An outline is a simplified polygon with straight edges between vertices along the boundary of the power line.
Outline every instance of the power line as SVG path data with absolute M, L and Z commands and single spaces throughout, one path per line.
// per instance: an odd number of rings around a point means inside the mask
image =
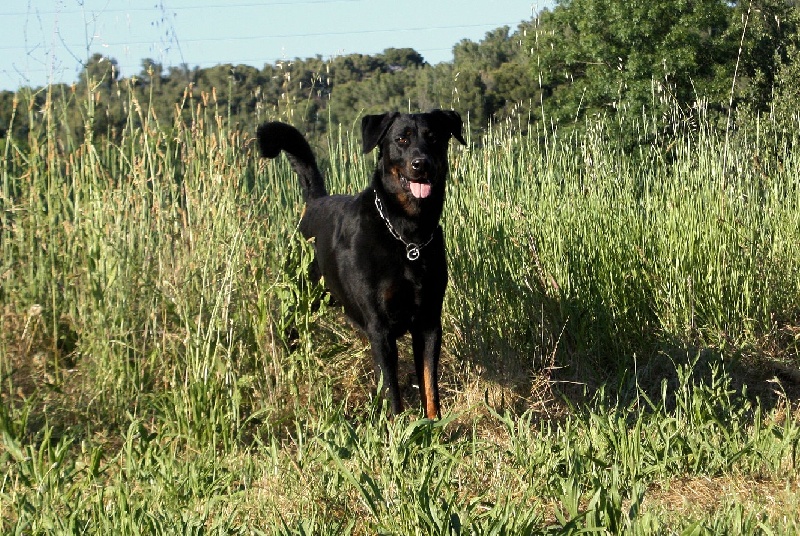
M 173 12 L 222 8 L 247 8 L 256 7 L 260 8 L 276 6 L 288 6 L 316 4 L 357 3 L 365 0 L 301 0 L 297 1 L 259 2 L 255 3 L 222 4 L 218 4 L 195 6 L 184 6 L 168 8 L 164 7 L 163 11 Z M 0 12 L 0 16 L 26 16 L 34 14 L 48 15 L 65 14 L 82 14 L 86 10 L 78 9 L 65 9 L 61 10 L 38 10 L 22 12 L 10 12 L 4 13 Z M 98 14 L 113 13 L 126 13 L 158 10 L 158 7 L 130 7 L 132 8 L 118 9 L 113 8 L 96 10 Z
M 361 41 L 371 42 L 373 46 L 382 39 L 373 36 L 392 34 L 407 34 L 403 41 L 414 41 L 421 32 L 438 33 L 479 28 L 489 31 L 500 26 L 515 27 L 524 21 L 513 23 L 447 24 L 433 24 L 395 28 L 375 27 L 350 31 L 342 30 L 340 25 L 327 30 L 296 33 L 279 33 L 244 36 L 216 37 L 207 33 L 199 37 L 183 39 L 177 36 L 174 27 L 163 36 L 152 35 L 152 39 L 144 40 L 140 31 L 114 32 L 87 36 L 88 43 L 73 44 L 64 39 L 59 31 L 60 40 L 47 46 L 42 43 L 26 46 L 27 39 L 0 46 L 0 55 L 12 58 L 19 56 L 30 58 L 23 69 L 18 68 L 18 60 L 8 68 L 0 70 L 0 77 L 21 76 L 26 79 L 53 72 L 53 65 L 45 66 L 46 63 L 53 63 L 59 73 L 79 72 L 82 61 L 69 51 L 75 49 L 96 52 L 117 60 L 122 71 L 137 71 L 136 63 L 151 54 L 172 56 L 170 60 L 164 59 L 164 66 L 186 65 L 204 68 L 222 64 L 262 66 L 284 61 L 300 60 L 318 57 L 328 60 L 345 54 L 344 49 L 360 48 L 347 53 L 375 55 L 380 51 L 361 50 L 362 46 L 337 47 L 330 44 L 345 36 L 362 36 Z M 300 6 L 330 4 L 361 4 L 364 0 L 278 0 L 271 2 L 243 0 L 228 5 L 219 0 L 212 4 L 164 8 L 162 1 L 154 0 L 152 7 L 121 8 L 116 2 L 114 8 L 89 10 L 73 8 L 58 10 L 51 7 L 46 11 L 28 10 L 27 14 L 21 12 L 0 14 L 0 18 L 15 15 L 34 17 L 50 14 L 66 15 L 83 14 L 96 22 L 99 17 L 117 14 L 138 12 L 161 13 L 162 21 L 172 26 L 180 17 L 179 13 L 191 10 L 268 8 L 278 6 Z M 187 62 L 181 49 L 189 46 L 199 50 L 204 44 L 215 50 L 225 49 L 218 43 L 256 43 L 261 49 L 278 47 L 290 51 L 296 46 L 291 40 L 314 39 L 325 41 L 322 52 L 338 51 L 332 54 L 312 54 L 307 47 L 300 47 L 303 53 L 278 58 L 240 59 L 225 61 L 210 54 Z M 445 61 L 438 52 L 452 49 L 460 40 L 455 35 L 453 44 L 445 48 L 413 48 L 424 56 L 428 55 L 437 56 L 437 61 Z M 129 42 L 119 38 L 124 35 L 132 36 Z M 72 6 L 85 3 L 76 1 L 69 2 Z M 67 52 L 72 58 L 63 58 Z M 274 40 L 287 40 L 284 44 Z M 279 32 L 282 27 L 272 27 Z M 233 55 L 229 49 L 226 55 Z M 186 13 L 186 17 L 196 16 Z
M 446 25 L 405 28 L 398 28 L 345 31 L 318 32 L 297 34 L 282 34 L 227 37 L 209 37 L 189 39 L 177 39 L 182 43 L 193 43 L 243 41 L 257 41 L 271 39 L 290 39 L 299 38 L 373 34 L 405 32 L 416 32 L 442 30 L 478 28 L 482 27 L 495 28 L 502 26 L 511 26 L 511 23 L 481 23 L 469 25 Z M 156 41 L 125 41 L 121 42 L 103 42 L 104 46 L 127 46 L 152 44 Z M 19 45 L 0 46 L 0 50 L 26 50 L 26 46 Z M 84 44 L 70 44 L 71 47 L 82 47 Z

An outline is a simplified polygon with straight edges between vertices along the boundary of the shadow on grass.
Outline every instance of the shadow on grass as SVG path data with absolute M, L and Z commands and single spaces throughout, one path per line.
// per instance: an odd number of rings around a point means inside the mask
M 709 384 L 720 369 L 728 379 L 734 396 L 745 397 L 767 411 L 787 400 L 794 406 L 800 405 L 800 363 L 794 329 L 788 326 L 765 335 L 753 342 L 736 344 L 720 336 L 717 344 L 704 343 L 699 334 L 686 338 L 663 332 L 656 317 L 642 310 L 633 310 L 627 319 L 617 316 L 597 298 L 589 302 L 558 296 L 555 283 L 542 278 L 536 280 L 535 288 L 503 289 L 507 309 L 515 310 L 515 322 L 506 322 L 507 330 L 497 329 L 498 322 L 485 320 L 493 314 L 481 315 L 477 307 L 473 315 L 462 314 L 453 320 L 455 335 L 451 337 L 453 359 L 476 370 L 487 384 L 495 384 L 513 395 L 489 402 L 519 413 L 542 406 L 550 414 L 553 405 L 544 403 L 543 398 L 570 408 L 589 402 L 599 390 L 604 390 L 607 405 L 626 407 L 634 406 L 643 396 L 658 400 L 666 391 L 668 406 L 687 379 L 697 385 Z M 688 365 L 693 370 L 690 378 L 682 377 L 680 371 Z

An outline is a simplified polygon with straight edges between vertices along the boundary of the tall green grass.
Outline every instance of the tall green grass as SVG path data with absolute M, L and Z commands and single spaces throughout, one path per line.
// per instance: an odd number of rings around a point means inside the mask
M 678 349 L 708 347 L 743 352 L 775 345 L 797 322 L 800 309 L 800 258 L 794 245 L 800 229 L 800 190 L 797 185 L 798 162 L 791 149 L 797 144 L 797 134 L 768 149 L 769 153 L 782 155 L 780 161 L 763 163 L 765 141 L 753 139 L 755 133 L 743 130 L 726 150 L 726 136 L 706 123 L 668 143 L 659 141 L 656 132 L 644 132 L 641 137 L 654 140 L 636 148 L 633 154 L 623 152 L 608 122 L 591 123 L 584 134 L 551 135 L 544 147 L 534 141 L 545 136 L 541 131 L 524 136 L 510 134 L 501 127 L 490 132 L 481 150 L 468 151 L 455 157 L 455 175 L 446 217 L 448 239 L 454 248 L 454 289 L 448 302 L 456 324 L 479 326 L 475 342 L 465 333 L 469 352 L 488 353 L 493 362 L 498 352 L 515 354 L 528 363 L 547 364 L 553 354 L 567 355 L 569 364 L 594 363 L 596 370 L 619 374 L 619 367 L 629 367 L 634 354 L 642 358 Z M 722 169 L 722 153 L 729 151 L 728 169 Z
M 2 163 L 0 393 L 0 525 L 3 533 L 568 534 L 591 531 L 640 534 L 795 533 L 799 527 L 797 384 L 771 379 L 771 370 L 797 369 L 798 242 L 797 136 L 764 140 L 759 125 L 745 126 L 728 141 L 708 123 L 669 141 L 645 118 L 635 120 L 644 141 L 634 152 L 623 150 L 610 124 L 599 121 L 580 135 L 532 124 L 526 136 L 501 124 L 468 148 L 451 150 L 452 173 L 444 219 L 452 277 L 446 300 L 442 384 L 445 419 L 422 421 L 414 410 L 391 421 L 374 393 L 369 352 L 334 308 L 311 306 L 321 292 L 301 279 L 311 251 L 296 233 L 301 205 L 296 179 L 285 162 L 258 161 L 250 135 L 229 128 L 212 95 L 179 104 L 191 114 L 190 124 L 152 115 L 146 103 L 129 100 L 130 121 L 116 142 L 68 135 L 58 98 L 39 113 L 22 93 L 17 110 L 37 125 L 26 140 L 5 139 Z M 356 192 L 367 185 L 375 156 L 359 154 L 358 133 L 334 127 L 319 148 L 332 192 Z M 674 506 L 683 487 L 700 490 L 701 500 Z M 299 339 L 290 346 L 283 335 L 288 325 L 297 326 Z M 91 97 L 84 106 L 87 126 L 94 115 Z M 403 378 L 413 371 L 404 345 Z M 768 486 L 770 499 L 751 491 Z M 412 408 L 418 393 L 406 388 Z

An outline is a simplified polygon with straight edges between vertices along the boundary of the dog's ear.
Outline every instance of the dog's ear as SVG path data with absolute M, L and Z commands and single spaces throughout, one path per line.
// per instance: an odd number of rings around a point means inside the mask
M 390 113 L 380 115 L 367 115 L 362 118 L 362 129 L 363 153 L 369 153 L 382 141 L 387 131 L 392 123 L 399 114 L 398 112 Z
M 441 121 L 447 131 L 463 145 L 467 145 L 462 135 L 463 123 L 459 113 L 453 110 L 434 110 L 429 113 L 438 116 L 437 120 Z

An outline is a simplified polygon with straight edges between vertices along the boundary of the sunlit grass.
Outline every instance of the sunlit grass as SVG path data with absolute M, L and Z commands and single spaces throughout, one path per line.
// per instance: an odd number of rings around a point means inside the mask
M 41 112 L 27 107 L 24 94 L 17 109 L 38 126 L 25 140 L 5 140 L 2 169 L 0 392 L 0 505 L 2 533 L 107 533 L 464 534 L 566 534 L 601 527 L 608 533 L 797 533 L 798 483 L 797 343 L 800 284 L 798 161 L 789 148 L 796 138 L 757 139 L 748 124 L 729 142 L 707 124 L 667 142 L 645 119 L 637 124 L 645 143 L 624 151 L 611 126 L 600 121 L 578 135 L 532 124 L 526 136 L 500 125 L 465 149 L 453 145 L 451 179 L 443 222 L 450 259 L 442 372 L 444 419 L 435 423 L 420 420 L 414 411 L 390 421 L 375 397 L 369 352 L 333 307 L 312 308 L 320 289 L 307 287 L 300 276 L 311 252 L 295 231 L 302 208 L 296 179 L 285 162 L 258 161 L 249 134 L 230 130 L 211 96 L 191 105 L 190 125 L 151 116 L 146 103 L 129 102 L 134 113 L 118 142 L 68 136 L 57 99 Z M 359 154 L 359 135 L 344 128 L 333 128 L 319 149 L 331 191 L 352 193 L 366 187 L 375 156 Z M 410 407 L 416 403 L 408 348 L 401 344 L 403 382 Z M 774 500 L 766 501 L 737 483 L 772 489 Z M 282 336 L 289 325 L 297 326 L 299 338 L 290 346 Z M 688 488 L 699 490 L 691 505 L 679 500 Z

